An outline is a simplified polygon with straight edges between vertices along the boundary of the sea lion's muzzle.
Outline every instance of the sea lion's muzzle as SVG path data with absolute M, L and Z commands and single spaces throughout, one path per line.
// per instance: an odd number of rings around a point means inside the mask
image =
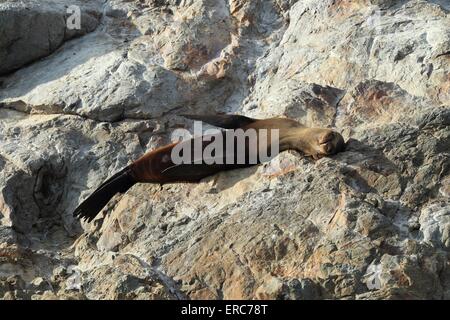
M 335 133 L 332 131 L 331 131 L 327 133 L 319 140 L 319 143 L 323 150 L 328 154 L 332 153 L 333 149 L 334 149 L 334 145 L 333 143 L 335 139 Z
M 343 150 L 345 144 L 344 141 L 343 137 L 338 133 L 334 131 L 330 131 L 324 135 L 319 142 L 323 149 L 328 155 L 335 154 Z
M 329 129 L 318 129 L 322 131 L 319 135 L 318 142 L 316 149 L 316 153 L 312 155 L 314 159 L 319 159 L 325 156 L 333 155 L 339 152 L 343 151 L 345 144 L 343 137 L 337 132 L 333 131 Z

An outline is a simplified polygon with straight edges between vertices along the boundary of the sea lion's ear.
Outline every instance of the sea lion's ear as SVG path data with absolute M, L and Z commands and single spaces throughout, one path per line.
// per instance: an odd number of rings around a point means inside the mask
M 258 120 L 247 117 L 239 115 L 215 114 L 217 115 L 202 115 L 180 114 L 184 117 L 190 119 L 204 122 L 209 124 L 215 126 L 227 129 L 234 129 L 241 128 Z

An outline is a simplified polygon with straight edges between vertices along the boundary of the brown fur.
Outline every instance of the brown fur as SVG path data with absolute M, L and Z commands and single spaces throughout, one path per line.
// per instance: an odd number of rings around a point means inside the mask
M 261 129 L 279 129 L 280 147 L 280 152 L 291 149 L 299 151 L 307 156 L 311 156 L 316 159 L 339 152 L 343 147 L 343 140 L 340 134 L 329 129 L 313 128 L 304 127 L 301 124 L 294 120 L 282 118 L 274 118 L 270 119 L 257 120 L 242 127 L 244 132 L 249 129 L 254 129 L 257 131 Z M 139 182 L 152 182 L 161 183 L 190 181 L 195 182 L 205 177 L 221 171 L 242 167 L 247 165 L 226 164 L 213 166 L 205 164 L 180 165 L 179 175 L 174 174 L 168 175 L 167 173 L 173 165 L 170 155 L 173 148 L 177 143 L 175 143 L 149 152 L 134 162 L 131 166 L 134 178 Z M 203 149 L 211 142 L 207 141 L 203 143 Z M 270 148 L 270 143 L 266 142 L 266 148 Z M 194 143 L 192 140 L 184 143 Z M 248 145 L 245 150 L 249 152 Z M 270 141 L 270 134 L 267 140 Z M 197 174 L 192 174 L 194 170 Z
M 151 151 L 145 154 L 130 165 L 107 180 L 75 210 L 74 215 L 80 218 L 84 218 L 91 221 L 115 193 L 127 191 L 134 183 L 153 183 L 196 182 L 217 172 L 255 165 L 246 159 L 244 164 L 226 164 L 225 160 L 223 164 L 185 164 L 175 165 L 172 161 L 171 152 L 178 143 L 174 143 Z M 271 129 L 279 129 L 280 152 L 291 149 L 299 151 L 305 155 L 318 159 L 324 156 L 332 155 L 343 150 L 345 145 L 342 136 L 338 133 L 330 129 L 305 127 L 293 119 L 277 118 L 259 120 L 241 116 L 225 115 L 208 116 L 200 115 L 190 116 L 186 114 L 186 117 L 230 129 L 242 129 L 244 132 L 249 129 L 254 129 L 258 131 L 262 129 L 268 129 L 269 134 Z M 203 150 L 213 141 L 203 141 L 203 136 L 179 143 L 191 144 L 193 146 L 195 139 L 201 139 Z M 270 133 L 267 141 L 258 141 L 258 147 L 270 149 Z M 252 149 L 246 140 L 245 149 L 247 155 Z M 225 131 L 215 134 L 226 136 Z M 233 153 L 236 154 L 236 147 Z

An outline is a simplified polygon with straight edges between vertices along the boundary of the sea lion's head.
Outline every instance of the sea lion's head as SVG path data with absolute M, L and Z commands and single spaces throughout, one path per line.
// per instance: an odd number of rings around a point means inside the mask
M 341 134 L 337 132 L 330 129 L 320 128 L 312 128 L 308 134 L 308 138 L 310 145 L 311 149 L 309 155 L 315 159 L 319 159 L 325 156 L 330 156 L 345 150 L 345 142 Z

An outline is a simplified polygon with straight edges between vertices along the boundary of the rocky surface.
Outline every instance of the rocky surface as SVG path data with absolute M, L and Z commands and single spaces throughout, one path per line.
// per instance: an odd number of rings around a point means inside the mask
M 0 4 L 0 19 L 2 27 L 0 31 L 0 61 L 2 61 L 0 68 L 0 75 L 17 69 L 40 58 L 47 56 L 53 52 L 64 42 L 77 36 L 81 36 L 92 31 L 98 26 L 101 13 L 99 10 L 98 1 L 65 1 L 33 0 L 31 1 L 3 1 Z M 80 29 L 76 28 L 72 15 L 74 13 L 73 6 L 75 6 L 79 9 Z
M 446 0 L 324 0 L 250 0 L 42 1 L 5 1 L 0 2 L 0 298 L 12 299 L 450 299 L 450 2 Z M 348 141 L 346 152 L 314 162 L 294 152 L 283 153 L 269 163 L 256 167 L 219 174 L 198 184 L 136 185 L 124 195 L 116 196 L 92 224 L 81 224 L 73 219 L 70 212 L 106 178 L 146 151 L 168 142 L 173 128 L 190 128 L 192 123 L 176 115 L 185 112 L 233 112 L 256 117 L 289 116 L 312 126 L 336 127 Z M 77 4 L 82 16 L 80 30 L 66 30 L 67 6 Z

